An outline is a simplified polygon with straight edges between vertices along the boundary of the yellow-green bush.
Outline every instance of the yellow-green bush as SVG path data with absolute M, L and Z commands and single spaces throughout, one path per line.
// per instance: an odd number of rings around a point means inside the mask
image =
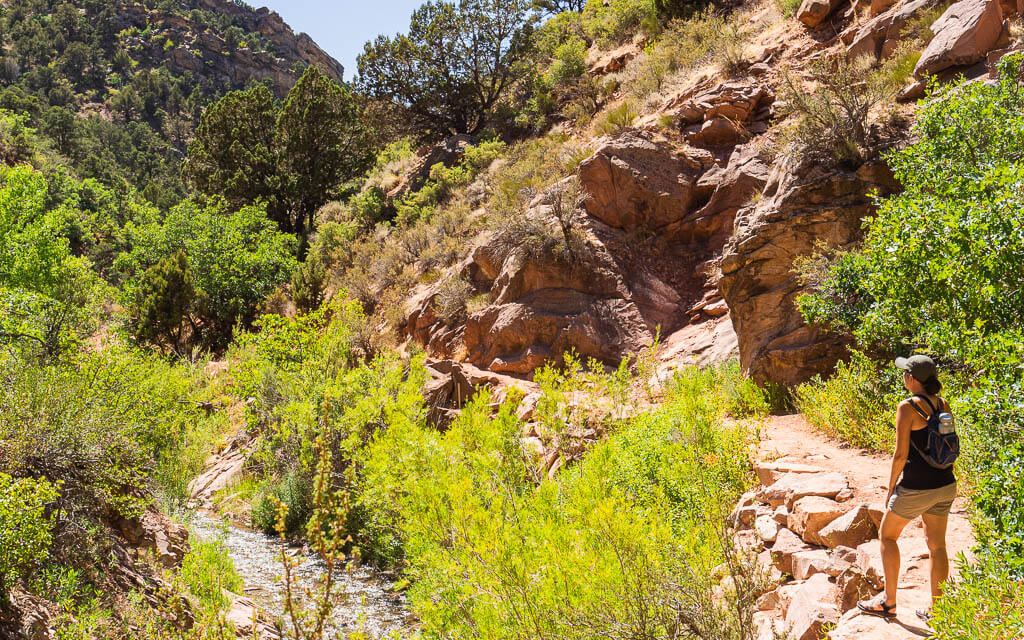
M 852 445 L 876 451 L 891 451 L 895 443 L 894 415 L 897 404 L 906 397 L 895 368 L 881 369 L 866 355 L 855 351 L 848 362 L 840 362 L 832 376 L 826 380 L 819 377 L 797 387 L 795 394 L 798 411 L 817 429 Z
M 750 481 L 746 431 L 722 425 L 724 395 L 718 371 L 684 370 L 670 384 L 665 403 L 657 409 L 614 424 L 615 435 L 597 445 L 579 462 L 534 486 L 530 461 L 519 443 L 521 426 L 509 404 L 492 416 L 487 393 L 478 397 L 443 435 L 414 422 L 394 424 L 378 432 L 367 451 L 360 501 L 364 508 L 377 515 L 368 531 L 381 547 L 403 548 L 413 586 L 409 595 L 427 634 L 504 638 L 513 630 L 527 630 L 531 635 L 576 638 L 607 637 L 627 625 L 640 637 L 657 637 L 681 626 L 694 638 L 739 638 L 752 610 L 755 586 L 738 594 L 739 605 L 727 610 L 713 596 L 712 568 L 724 560 L 720 519 Z M 571 370 L 571 375 L 543 374 L 545 394 L 568 392 L 593 375 Z M 679 614 L 698 602 L 702 612 L 700 624 Z M 581 419 L 556 412 L 556 401 L 538 413 Z M 501 598 L 480 598 L 480 593 L 501 593 Z M 758 582 L 750 573 L 744 586 Z

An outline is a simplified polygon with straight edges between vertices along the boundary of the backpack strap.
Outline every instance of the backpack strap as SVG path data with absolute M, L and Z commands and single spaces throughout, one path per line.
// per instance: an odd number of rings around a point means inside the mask
M 936 411 L 935 407 L 927 397 L 921 394 L 915 394 L 910 400 L 911 405 L 925 420 L 929 420 Z M 931 410 L 932 414 L 925 413 L 925 412 L 914 400 L 914 398 L 922 398 Z

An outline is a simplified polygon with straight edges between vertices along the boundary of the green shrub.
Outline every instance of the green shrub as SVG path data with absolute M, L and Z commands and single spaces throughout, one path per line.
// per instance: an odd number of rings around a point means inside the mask
M 53 206 L 46 176 L 26 166 L 0 168 L 0 344 L 13 344 L 38 350 L 52 357 L 71 349 L 95 328 L 97 312 L 106 291 L 87 259 L 75 256 L 65 233 L 73 220 L 84 218 L 85 214 L 70 205 Z
M 826 381 L 819 377 L 797 387 L 795 392 L 797 410 L 817 429 L 851 445 L 881 452 L 891 451 L 895 444 L 894 418 L 896 406 L 907 395 L 902 387 L 901 378 L 893 366 L 881 369 L 865 354 L 854 351 L 849 361 L 838 363 L 834 372 Z
M 933 629 L 936 640 L 1005 640 L 1024 636 L 1024 586 L 1019 575 L 1009 571 L 999 555 L 983 553 L 977 565 L 971 566 L 962 563 L 960 578 L 947 585 L 944 596 L 936 603 L 929 626 Z
M 47 556 L 52 539 L 53 517 L 48 508 L 58 497 L 58 488 L 45 479 L 16 479 L 0 471 L 0 601 L 6 598 L 7 588 L 23 577 Z
M 492 416 L 486 392 L 477 398 L 444 435 L 424 427 L 421 422 L 393 424 L 376 435 L 367 452 L 360 502 L 365 510 L 377 515 L 368 532 L 378 546 L 404 547 L 412 587 L 409 595 L 427 634 L 506 637 L 511 630 L 529 628 L 536 636 L 606 637 L 627 623 L 641 637 L 660 637 L 681 624 L 690 638 L 740 638 L 753 610 L 756 575 L 738 570 L 738 592 L 729 595 L 732 609 L 715 600 L 712 569 L 724 559 L 719 518 L 750 481 L 745 431 L 721 424 L 723 406 L 718 373 L 689 370 L 678 374 L 662 407 L 620 423 L 614 436 L 594 446 L 581 462 L 565 468 L 534 486 L 528 479 L 535 476 L 519 442 L 521 427 L 508 404 Z M 564 377 L 549 371 L 542 376 L 546 397 L 537 413 L 566 416 L 557 398 L 605 374 L 584 374 L 572 365 Z M 700 616 L 681 616 L 690 606 L 700 608 Z M 476 598 L 480 592 L 503 593 L 501 598 Z
M 596 123 L 595 128 L 600 135 L 617 135 L 625 129 L 631 127 L 638 116 L 636 109 L 633 103 L 628 100 L 611 109 Z
M 660 29 L 660 20 L 653 0 L 589 0 L 581 15 L 580 22 L 582 29 L 589 39 L 596 42 L 603 48 L 610 48 L 642 30 L 649 35 L 656 35 Z
M 716 13 L 709 10 L 687 20 L 672 20 L 657 40 L 647 46 L 636 72 L 636 78 L 627 85 L 632 94 L 639 99 L 661 90 L 664 84 L 672 75 L 700 64 L 713 57 L 720 48 L 726 29 L 726 21 Z
M 795 16 L 803 0 L 776 0 L 776 6 L 782 15 L 787 18 L 791 18 Z
M 204 540 L 193 537 L 190 541 L 190 550 L 183 558 L 181 568 L 177 571 L 176 580 L 198 599 L 194 604 L 199 603 L 200 624 L 215 624 L 231 603 L 228 593 L 242 593 L 244 585 L 234 566 L 222 541 L 218 540 Z
M 279 505 L 286 507 L 287 513 L 284 522 L 284 534 L 293 538 L 303 534 L 305 525 L 312 513 L 312 482 L 302 474 L 292 471 L 283 478 L 280 483 L 260 496 L 252 506 L 251 517 L 253 526 L 270 536 L 279 533 L 277 526 Z
M 294 255 L 295 240 L 293 236 L 279 232 L 276 225 L 268 219 L 263 206 L 251 206 L 229 214 L 219 205 L 204 207 L 189 201 L 177 206 L 164 219 L 131 226 L 127 229 L 131 250 L 117 257 L 115 265 L 123 280 L 122 297 L 134 311 L 127 324 L 135 330 L 141 326 L 143 308 L 134 305 L 152 295 L 152 280 L 146 277 L 147 269 L 180 250 L 186 258 L 194 280 L 194 287 L 204 293 L 201 304 L 196 304 L 189 317 L 192 331 L 188 335 L 188 346 L 212 349 L 226 349 L 236 325 L 251 326 L 263 301 L 290 275 L 296 263 Z
M 559 45 L 553 53 L 553 60 L 547 72 L 550 82 L 557 87 L 567 85 L 576 80 L 586 72 L 586 66 L 585 62 L 587 51 L 587 43 L 578 37 L 573 37 Z
M 306 261 L 297 266 L 291 277 L 291 296 L 297 308 L 303 312 L 308 312 L 319 308 L 325 299 L 328 274 L 318 251 L 309 255 Z

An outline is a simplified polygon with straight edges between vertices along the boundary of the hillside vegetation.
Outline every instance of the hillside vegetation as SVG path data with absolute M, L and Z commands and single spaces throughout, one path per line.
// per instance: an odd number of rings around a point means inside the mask
M 426 3 L 412 14 L 407 32 L 367 41 L 352 83 L 342 82 L 340 66 L 270 12 L 219 0 L 125 2 L 10 0 L 0 10 L 0 636 L 39 638 L 234 638 L 240 620 L 229 615 L 245 589 L 222 544 L 187 537 L 190 502 L 318 553 L 329 567 L 359 562 L 392 572 L 416 619 L 409 637 L 759 639 L 777 575 L 743 548 L 730 512 L 756 479 L 750 462 L 761 419 L 794 404 L 814 426 L 855 446 L 885 452 L 892 446 L 891 412 L 902 394 L 889 364 L 893 356 L 921 351 L 937 358 L 965 443 L 958 469 L 980 546 L 935 609 L 936 638 L 997 639 L 1024 634 L 1022 384 L 1020 156 L 1023 138 L 1022 54 L 1004 55 L 989 84 L 966 79 L 929 52 L 941 6 L 919 5 L 900 28 L 871 31 L 874 8 L 827 9 L 842 37 L 824 38 L 810 3 L 696 3 L 661 0 L 467 0 Z M 334 601 L 331 582 L 268 629 L 317 640 Z M 223 485 L 205 494 L 189 482 L 229 454 L 240 459 Z M 1019 45 L 1016 16 L 1000 36 L 1001 54 Z

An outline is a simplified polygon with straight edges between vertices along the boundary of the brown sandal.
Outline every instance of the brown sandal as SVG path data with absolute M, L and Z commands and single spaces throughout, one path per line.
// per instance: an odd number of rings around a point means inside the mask
M 884 593 L 870 600 L 858 602 L 857 606 L 860 611 L 866 614 L 889 619 L 896 617 L 896 604 L 890 605 L 886 604 Z

